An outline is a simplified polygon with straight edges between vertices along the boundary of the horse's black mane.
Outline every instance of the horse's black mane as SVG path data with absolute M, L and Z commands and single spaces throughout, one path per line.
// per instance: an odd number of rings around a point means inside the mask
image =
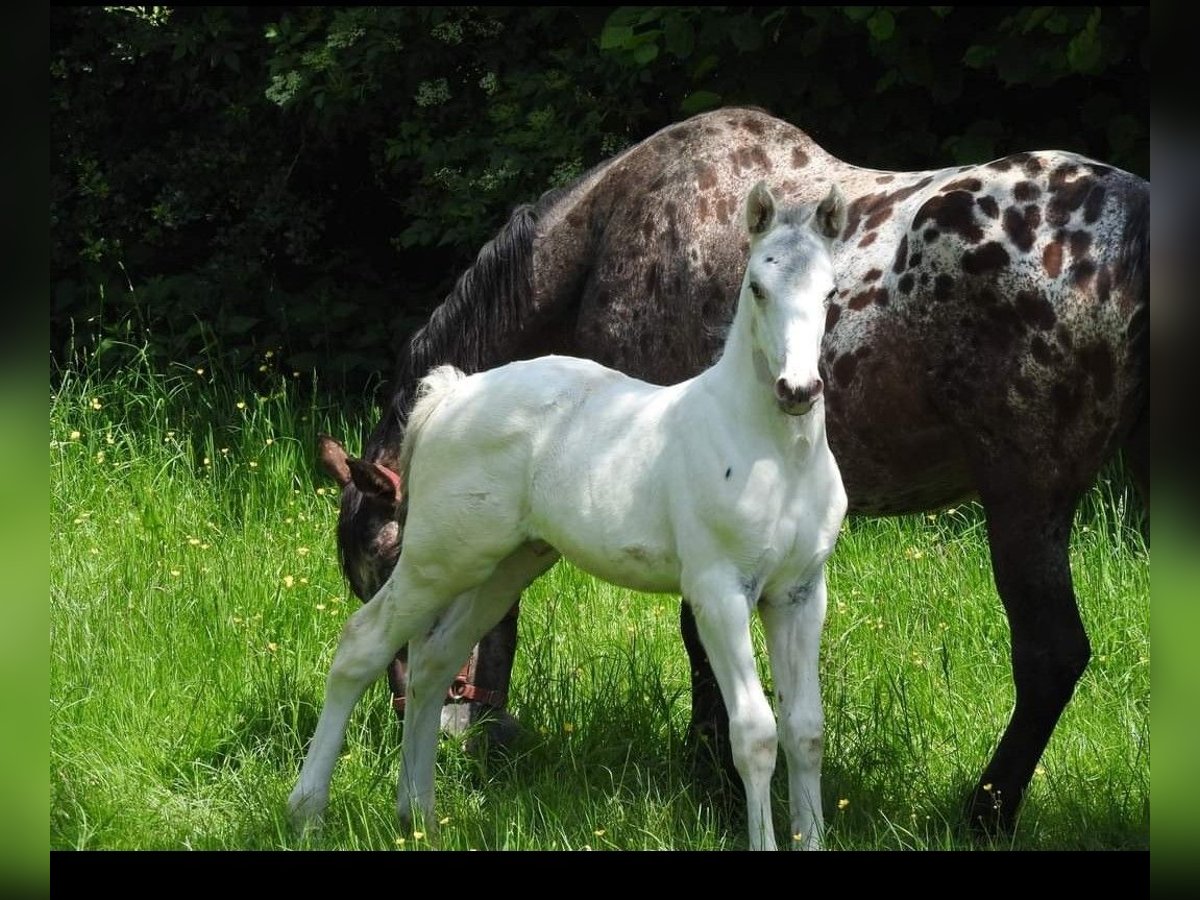
M 494 364 L 496 337 L 514 331 L 529 314 L 532 300 L 532 267 L 533 245 L 539 220 L 573 185 L 547 191 L 535 203 L 518 206 L 496 236 L 482 247 L 472 265 L 461 275 L 443 302 L 434 310 L 427 322 L 402 344 L 390 392 L 389 408 L 364 445 L 363 457 L 375 460 L 383 450 L 398 448 L 412 400 L 414 385 L 435 365 L 449 361 L 470 373 Z

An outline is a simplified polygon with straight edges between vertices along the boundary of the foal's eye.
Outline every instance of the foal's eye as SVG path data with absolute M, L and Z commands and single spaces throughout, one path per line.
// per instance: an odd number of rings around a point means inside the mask
M 756 300 L 761 301 L 764 299 L 764 294 L 759 284 L 752 280 L 749 284 L 749 288 Z

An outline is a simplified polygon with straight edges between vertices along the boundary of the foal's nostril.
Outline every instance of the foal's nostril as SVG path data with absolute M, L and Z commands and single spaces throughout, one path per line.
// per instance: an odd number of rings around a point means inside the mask
M 805 403 L 816 399 L 823 391 L 823 381 L 818 377 L 804 387 L 793 386 L 786 378 L 780 377 L 775 384 L 775 393 L 779 400 L 790 403 Z

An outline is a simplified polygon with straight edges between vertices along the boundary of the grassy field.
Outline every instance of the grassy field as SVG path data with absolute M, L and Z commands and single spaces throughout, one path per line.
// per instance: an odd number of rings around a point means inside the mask
M 446 738 L 439 752 L 437 832 L 400 834 L 393 816 L 399 734 L 381 681 L 352 717 L 323 834 L 302 839 L 291 834 L 282 812 L 322 701 L 323 681 L 341 625 L 357 603 L 342 583 L 334 549 L 337 491 L 314 472 L 314 434 L 358 435 L 362 412 L 298 400 L 297 378 L 266 355 L 259 388 L 183 367 L 161 376 L 138 364 L 109 375 L 67 374 L 53 393 L 50 416 L 51 507 L 50 838 L 51 849 L 195 848 L 200 849 L 712 849 L 745 847 L 744 815 L 737 792 L 696 775 L 685 739 L 689 701 L 686 663 L 677 628 L 678 599 L 617 591 L 561 563 L 525 595 L 511 706 L 525 727 L 520 745 L 504 758 L 480 759 Z M 976 847 L 957 828 L 961 800 L 992 749 L 1012 703 L 1007 627 L 991 579 L 980 511 L 968 504 L 927 517 L 849 521 L 830 566 L 830 608 L 821 661 L 827 723 L 824 795 L 831 849 L 964 849 Z M 1076 585 L 1095 654 L 1035 776 L 1015 838 L 997 846 L 1027 849 L 1147 848 L 1149 844 L 1149 554 L 1126 526 L 1125 495 L 1104 480 L 1083 505 L 1072 549 Z M 776 822 L 786 827 L 786 786 L 776 777 Z

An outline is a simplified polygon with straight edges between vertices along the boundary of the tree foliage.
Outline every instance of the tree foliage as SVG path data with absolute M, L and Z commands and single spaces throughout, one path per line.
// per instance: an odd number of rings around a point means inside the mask
M 184 362 L 215 354 L 234 367 L 249 367 L 259 350 L 275 349 L 291 367 L 360 379 L 390 367 L 392 345 L 427 313 L 512 209 L 668 123 L 723 104 L 755 104 L 793 122 L 842 159 L 879 168 L 929 168 L 1047 146 L 1075 150 L 1148 174 L 1149 12 L 1146 7 L 656 7 L 590 8 L 52 7 L 51 12 L 51 349 L 63 356 L 72 340 L 104 339 L 118 362 L 121 337 L 146 340 L 163 359 Z

